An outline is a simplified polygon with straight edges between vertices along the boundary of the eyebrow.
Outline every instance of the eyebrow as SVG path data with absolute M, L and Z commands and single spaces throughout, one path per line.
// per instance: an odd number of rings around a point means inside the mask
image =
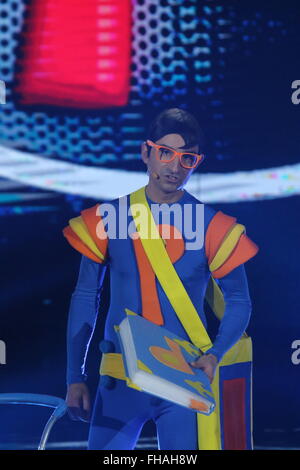
M 184 146 L 180 147 L 177 148 L 179 149 L 189 149 L 189 147 L 185 144 Z M 175 150 L 176 150 L 176 149 L 169 146 L 165 144 L 159 144 L 162 145 L 170 149 Z M 196 145 L 197 144 L 193 145 L 196 146 Z

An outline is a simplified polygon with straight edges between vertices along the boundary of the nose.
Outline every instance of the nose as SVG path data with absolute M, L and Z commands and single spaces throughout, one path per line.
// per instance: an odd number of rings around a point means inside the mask
M 171 173 L 178 174 L 180 172 L 181 168 L 180 160 L 177 155 L 169 164 L 169 168 Z

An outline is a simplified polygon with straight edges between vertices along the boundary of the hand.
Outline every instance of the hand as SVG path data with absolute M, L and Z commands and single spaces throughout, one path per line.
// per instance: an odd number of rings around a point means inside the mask
M 86 422 L 90 422 L 90 413 L 91 409 L 90 402 L 90 396 L 88 388 L 85 383 L 75 383 L 69 385 L 67 390 L 66 403 L 68 407 L 68 414 L 72 420 L 78 420 Z
M 208 354 L 202 356 L 196 360 L 189 363 L 193 366 L 193 367 L 202 369 L 205 372 L 209 379 L 210 383 L 212 383 L 217 365 L 218 364 L 218 360 L 216 356 L 212 354 Z

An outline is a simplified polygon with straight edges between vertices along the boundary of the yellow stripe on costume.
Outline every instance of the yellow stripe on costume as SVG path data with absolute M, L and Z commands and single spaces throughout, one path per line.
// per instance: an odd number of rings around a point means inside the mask
M 135 389 L 141 391 L 142 389 L 133 383 L 125 374 L 125 370 L 122 355 L 119 353 L 106 353 L 102 355 L 100 367 L 100 375 L 107 375 L 117 379 L 126 380 L 127 386 Z
M 137 314 L 129 309 L 125 308 L 126 315 L 133 315 L 137 316 Z
M 219 367 L 217 367 L 213 382 L 212 382 L 211 386 L 214 397 L 215 398 L 216 406 L 214 410 L 210 415 L 206 415 L 197 413 L 198 446 L 198 450 L 221 450 L 221 437 L 219 415 L 220 412 L 219 407 Z
M 248 362 L 252 360 L 252 338 L 247 335 L 241 337 L 239 341 L 232 346 L 225 354 L 222 359 L 220 364 L 223 366 L 230 365 L 237 362 L 239 363 Z
M 164 247 L 162 240 L 159 235 L 145 195 L 145 186 L 130 195 L 130 205 L 136 204 L 144 204 L 147 210 L 143 215 L 142 223 L 138 220 L 137 227 L 143 247 L 157 277 L 162 287 L 192 343 L 205 352 L 212 346 L 210 339 L 199 316 L 180 279 Z M 245 362 L 251 360 L 251 338 L 242 337 L 224 356 L 221 362 L 217 366 L 214 379 L 211 385 L 216 403 L 216 409 L 208 416 L 201 413 L 197 413 L 198 448 L 204 450 L 221 450 L 219 379 L 219 365 L 229 365 L 235 362 Z M 233 228 L 229 230 L 209 267 L 211 271 L 222 265 L 229 258 L 245 228 L 240 224 L 235 224 Z M 209 299 L 214 312 L 219 319 L 223 317 L 225 306 L 223 293 L 211 275 Z M 149 239 L 144 236 L 145 227 L 150 228 L 150 233 L 158 235 Z M 242 353 L 240 350 L 242 344 Z
M 125 374 L 125 370 L 122 358 L 120 353 L 106 353 L 102 355 L 102 358 L 100 366 L 100 375 L 108 375 L 113 377 L 116 378 L 125 380 L 126 378 Z
M 230 365 L 236 362 L 238 357 L 238 362 L 247 362 L 252 360 L 252 342 L 245 332 L 241 339 L 232 347 L 228 350 L 217 367 L 213 381 L 211 385 L 215 399 L 216 405 L 214 412 L 210 415 L 197 414 L 198 442 L 198 450 L 222 450 L 221 444 L 220 413 L 219 380 L 219 370 L 220 366 Z M 245 230 L 244 226 L 240 224 L 236 224 L 231 231 L 227 234 L 214 258 L 209 266 L 210 271 L 214 271 L 224 263 L 233 250 L 241 235 Z M 213 277 L 211 276 L 209 280 L 206 292 L 206 299 L 211 308 L 220 321 L 224 315 L 225 307 L 225 303 L 223 293 Z
M 101 259 L 104 260 L 104 256 L 98 248 L 92 238 L 81 216 L 76 217 L 69 220 L 69 224 L 74 232 L 91 251 Z
M 225 308 L 225 303 L 223 294 L 220 288 L 211 275 L 210 277 L 207 286 L 205 298 L 207 301 L 210 307 L 215 314 L 219 320 L 221 320 L 224 314 Z
M 159 234 L 145 195 L 145 186 L 130 194 L 130 206 L 137 204 L 143 204 L 146 208 L 146 215 L 143 210 L 139 215 L 138 222 L 142 216 L 144 219 L 142 224 L 138 223 L 137 227 L 143 247 L 147 255 L 157 277 L 170 302 L 183 326 L 188 333 L 193 344 L 194 344 L 204 352 L 212 346 L 210 339 L 200 318 L 183 285 L 175 270 L 163 244 L 163 242 Z M 140 230 L 140 226 L 150 228 L 150 233 L 155 236 L 148 239 L 145 235 L 145 230 Z M 133 217 L 136 223 L 136 218 L 133 213 Z
M 216 408 L 211 415 L 197 414 L 198 438 L 198 450 L 221 450 L 221 439 L 220 418 L 219 420 L 220 412 L 219 381 L 219 370 L 220 366 L 229 366 L 235 363 L 240 363 L 252 361 L 252 339 L 246 335 L 241 338 L 237 343 L 227 351 L 218 365 L 216 371 L 213 381 L 211 385 L 216 404 Z M 252 420 L 252 412 L 251 415 L 251 430 L 253 425 Z
M 223 240 L 221 245 L 212 261 L 209 266 L 210 271 L 212 272 L 219 268 L 227 259 L 230 255 L 235 247 L 241 235 L 245 231 L 245 227 L 241 224 L 235 224 L 231 230 L 227 233 Z
M 240 237 L 243 232 L 245 232 L 245 227 L 241 224 L 235 224 L 233 228 L 227 233 L 220 246 L 215 256 L 209 266 L 211 272 L 219 268 L 228 258 L 237 244 Z M 219 320 L 221 321 L 225 311 L 225 303 L 223 294 L 220 288 L 213 277 L 211 276 L 208 282 L 206 293 L 205 297 L 209 305 Z M 244 333 L 243 336 L 247 337 L 247 333 Z

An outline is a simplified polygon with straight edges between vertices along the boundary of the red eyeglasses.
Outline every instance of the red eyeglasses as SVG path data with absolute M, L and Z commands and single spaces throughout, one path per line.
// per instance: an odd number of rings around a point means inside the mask
M 157 160 L 166 163 L 170 163 L 176 156 L 180 158 L 180 162 L 183 167 L 188 169 L 195 168 L 199 162 L 203 161 L 205 157 L 204 154 L 199 154 L 188 152 L 179 152 L 166 146 L 156 144 L 150 140 L 147 140 L 146 143 L 150 146 L 155 148 L 155 153 Z

